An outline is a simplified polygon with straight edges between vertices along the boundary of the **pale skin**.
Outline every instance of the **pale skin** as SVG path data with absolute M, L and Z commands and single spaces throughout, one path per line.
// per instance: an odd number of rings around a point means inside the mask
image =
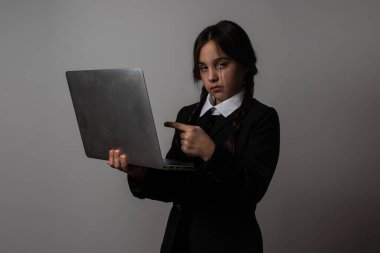
M 217 45 L 214 41 L 209 41 L 201 48 L 199 58 L 199 67 L 201 79 L 206 90 L 211 94 L 214 99 L 214 104 L 217 104 L 235 95 L 241 88 L 246 70 L 238 63 L 226 55 Z M 176 129 L 180 131 L 181 145 L 181 150 L 187 155 L 193 157 L 198 157 L 205 161 L 210 159 L 215 149 L 215 143 L 199 126 L 189 125 L 177 122 L 165 122 L 165 126 Z M 130 176 L 137 179 L 144 177 L 148 168 L 128 165 L 127 155 L 123 153 L 120 149 L 111 149 L 109 152 L 109 159 L 106 163 L 110 166 L 126 173 Z

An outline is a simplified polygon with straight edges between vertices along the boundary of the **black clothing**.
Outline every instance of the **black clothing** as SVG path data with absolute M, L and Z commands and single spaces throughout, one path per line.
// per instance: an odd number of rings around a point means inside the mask
M 213 252 L 224 253 L 262 252 L 262 242 L 261 233 L 255 217 L 256 204 L 260 201 L 268 187 L 278 161 L 280 136 L 278 115 L 274 109 L 252 99 L 242 122 L 242 126 L 236 133 L 233 126 L 235 112 L 226 118 L 218 116 L 211 129 L 206 131 L 216 144 L 215 150 L 211 158 L 205 162 L 200 159 L 186 156 L 181 149 L 179 131 L 175 133 L 167 158 L 192 161 L 196 163 L 196 171 L 191 172 L 166 171 L 150 169 L 142 181 L 137 181 L 128 177 L 129 185 L 133 195 L 139 198 L 147 198 L 173 203 L 161 248 L 161 253 L 209 253 Z M 187 120 L 195 108 L 196 104 L 181 109 L 177 117 L 178 122 L 188 124 Z M 205 118 L 199 117 L 193 122 L 203 128 Z

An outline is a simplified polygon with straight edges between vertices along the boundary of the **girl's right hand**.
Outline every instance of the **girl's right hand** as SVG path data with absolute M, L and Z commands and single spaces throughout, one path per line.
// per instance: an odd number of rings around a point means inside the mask
M 126 173 L 133 178 L 140 179 L 144 177 L 146 173 L 148 168 L 144 167 L 136 166 L 132 165 L 128 165 L 127 156 L 127 155 L 123 153 L 118 149 L 113 149 L 109 150 L 109 159 L 106 163 L 111 167 L 119 170 Z

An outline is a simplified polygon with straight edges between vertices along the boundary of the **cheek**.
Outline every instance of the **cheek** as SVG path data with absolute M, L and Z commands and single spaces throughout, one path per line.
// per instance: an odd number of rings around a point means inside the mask
M 201 76 L 201 80 L 203 84 L 203 85 L 206 89 L 207 90 L 209 91 L 209 86 L 210 86 L 207 79 L 206 75 L 204 74 L 202 75 L 201 73 L 200 78 Z
M 243 78 L 241 74 L 234 71 L 229 71 L 231 72 L 226 72 L 224 76 L 225 83 L 226 83 L 229 90 L 237 90 L 241 88 L 243 84 L 242 85 Z
M 234 85 L 237 81 L 237 80 L 236 76 L 237 77 L 233 71 L 228 71 L 224 72 L 222 77 L 224 82 L 227 86 L 234 86 Z

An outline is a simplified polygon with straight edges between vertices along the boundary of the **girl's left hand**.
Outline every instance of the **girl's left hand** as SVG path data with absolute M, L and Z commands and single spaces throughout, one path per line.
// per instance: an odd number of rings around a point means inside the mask
M 189 156 L 196 156 L 201 158 L 205 161 L 210 159 L 215 149 L 215 144 L 211 138 L 205 133 L 201 127 L 192 125 L 188 125 L 176 122 L 166 122 L 163 124 L 167 127 L 174 128 L 180 131 L 181 144 L 181 148 L 184 153 Z

